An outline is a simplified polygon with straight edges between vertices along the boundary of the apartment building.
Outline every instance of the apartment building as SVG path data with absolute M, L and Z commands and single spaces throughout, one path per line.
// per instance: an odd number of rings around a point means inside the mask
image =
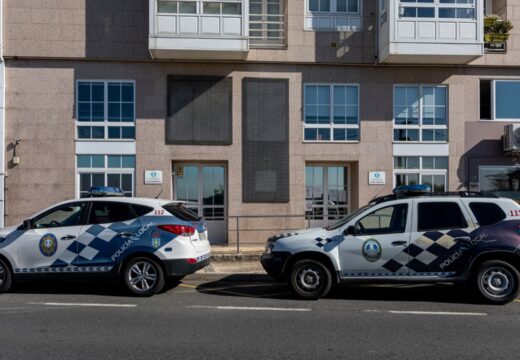
M 5 62 L 5 224 L 12 225 L 56 201 L 83 196 L 90 185 L 120 185 L 128 196 L 160 197 L 188 201 L 191 208 L 207 219 L 212 243 L 260 242 L 273 232 L 328 224 L 400 184 L 429 183 L 435 191 L 485 190 L 520 199 L 520 168 L 516 164 L 516 124 L 520 119 L 520 0 L 65 0 L 3 0 L 3 58 Z M 514 25 L 508 36 L 493 36 L 489 29 L 492 13 Z M 508 134 L 509 146 L 503 147 L 504 126 L 512 124 Z

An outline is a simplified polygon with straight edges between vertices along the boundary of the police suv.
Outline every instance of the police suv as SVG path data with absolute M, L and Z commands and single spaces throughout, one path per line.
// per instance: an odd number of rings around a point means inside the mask
M 512 200 L 474 192 L 432 193 L 429 186 L 417 185 L 397 187 L 391 195 L 377 198 L 328 228 L 316 228 L 275 236 L 269 239 L 261 261 L 266 271 L 275 279 L 288 282 L 298 296 L 308 299 L 316 299 L 326 295 L 333 284 L 352 281 L 399 282 L 466 282 L 487 302 L 502 304 L 513 300 L 519 295 L 520 265 L 520 206 Z
M 57 204 L 33 216 L 19 225 L 0 230 L 0 293 L 8 291 L 15 279 L 26 277 L 57 275 L 61 276 L 98 275 L 118 277 L 133 294 L 140 296 L 149 296 L 161 291 L 166 282 L 177 281 L 209 264 L 210 258 L 210 248 L 204 221 L 186 208 L 182 202 L 143 198 L 122 198 L 123 192 L 116 188 L 100 187 L 90 189 L 91 198 L 72 200 Z

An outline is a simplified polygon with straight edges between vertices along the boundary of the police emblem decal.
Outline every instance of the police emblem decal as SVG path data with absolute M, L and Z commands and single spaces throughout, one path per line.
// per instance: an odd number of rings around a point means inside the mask
M 382 250 L 381 246 L 377 240 L 373 239 L 368 239 L 363 243 L 362 248 L 362 252 L 363 256 L 366 260 L 370 262 L 374 262 L 380 259 L 382 254 Z
M 155 232 L 151 234 L 152 242 L 152 246 L 157 249 L 158 248 L 161 246 L 161 235 L 159 232 Z
M 39 244 L 40 252 L 45 256 L 50 257 L 54 255 L 56 253 L 58 245 L 56 237 L 52 234 L 45 234 L 40 240 Z

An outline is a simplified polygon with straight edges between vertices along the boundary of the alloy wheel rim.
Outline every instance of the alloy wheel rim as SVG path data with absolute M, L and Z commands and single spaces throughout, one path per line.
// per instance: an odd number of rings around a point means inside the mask
M 129 282 L 133 289 L 139 292 L 144 292 L 149 290 L 153 288 L 157 281 L 157 271 L 154 265 L 149 262 L 145 261 L 139 261 L 132 265 L 129 272 L 128 277 Z
M 505 268 L 501 267 L 492 267 L 487 270 L 483 275 L 481 279 L 482 287 L 487 294 L 493 297 L 501 298 L 510 295 L 513 290 L 514 282 L 513 276 L 510 271 Z
M 0 262 L 0 286 L 2 286 L 5 281 L 7 275 L 4 267 Z
M 322 274 L 320 269 L 316 267 L 310 266 L 312 267 L 305 267 L 300 270 L 297 274 L 297 280 L 298 284 L 302 290 L 309 292 L 315 291 L 320 288 L 321 288 L 322 284 Z

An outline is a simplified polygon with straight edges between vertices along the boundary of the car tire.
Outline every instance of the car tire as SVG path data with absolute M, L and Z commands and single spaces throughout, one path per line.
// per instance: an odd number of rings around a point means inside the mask
M 520 280 L 520 275 L 517 269 L 507 262 L 498 260 L 491 260 L 483 263 L 479 268 L 475 278 L 476 284 L 476 288 L 480 296 L 485 302 L 495 304 L 506 304 L 516 299 L 520 292 L 519 282 Z
M 126 287 L 131 293 L 137 296 L 147 297 L 161 292 L 165 284 L 165 278 L 163 269 L 159 264 L 150 258 L 142 257 L 134 258 L 129 261 L 124 268 L 123 276 L 123 280 Z
M 331 288 L 332 284 L 332 277 L 330 272 L 327 267 L 317 260 L 298 260 L 293 266 L 290 275 L 290 283 L 293 290 L 297 296 L 303 299 L 316 300 L 327 295 Z
M 13 277 L 11 269 L 7 263 L 1 259 L 0 260 L 0 293 L 4 293 L 9 291 L 11 288 L 13 281 Z

